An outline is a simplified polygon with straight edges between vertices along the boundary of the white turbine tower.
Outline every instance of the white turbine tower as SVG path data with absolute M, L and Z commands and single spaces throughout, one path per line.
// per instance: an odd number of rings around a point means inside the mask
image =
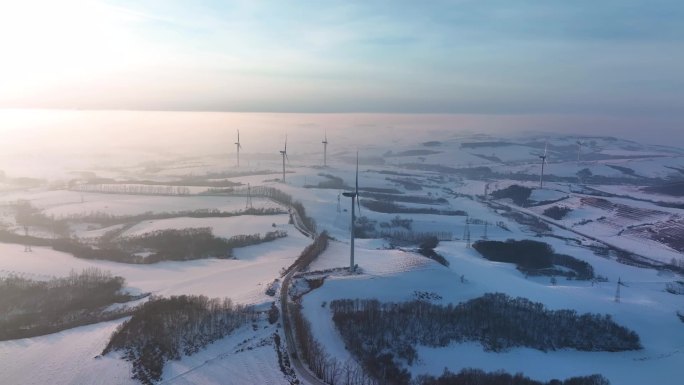
M 547 145 L 548 143 L 546 141 L 545 146 L 545 147 L 543 155 L 539 155 L 539 157 L 541 160 L 541 165 L 540 184 L 540 188 L 543 188 L 543 181 L 544 171 L 544 167 L 547 161 L 546 162 L 547 156 Z
M 357 204 L 360 212 L 361 211 L 360 204 L 358 199 L 359 195 L 358 190 L 358 153 L 357 151 L 356 168 L 356 173 L 355 192 L 345 192 L 341 195 L 351 198 L 351 232 L 350 255 L 350 272 L 355 272 L 355 267 L 354 258 L 355 244 L 354 240 L 355 240 L 354 228 L 355 220 L 355 209 Z
M 241 147 L 240 140 L 239 130 L 237 130 L 237 142 L 235 142 L 236 147 L 237 159 L 237 166 L 239 169 L 240 165 L 240 151 Z
M 282 157 L 282 180 L 284 184 L 285 182 L 285 172 L 286 172 L 285 168 L 286 158 L 289 163 L 289 159 L 287 155 L 287 136 L 286 134 L 285 139 L 284 150 L 281 150 L 280 153 Z
M 323 153 L 324 167 L 327 167 L 327 147 L 328 143 L 327 138 L 327 130 L 325 133 L 324 140 L 322 141 L 323 147 Z

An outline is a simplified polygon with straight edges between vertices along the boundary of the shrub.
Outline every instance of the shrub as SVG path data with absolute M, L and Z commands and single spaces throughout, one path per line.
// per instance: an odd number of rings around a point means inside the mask
M 543 215 L 544 215 L 556 220 L 560 220 L 564 217 L 570 212 L 573 210 L 569 208 L 562 206 L 553 206 L 544 210 Z
M 495 199 L 499 199 L 508 198 L 512 199 L 515 204 L 521 206 L 526 206 L 532 191 L 533 190 L 529 188 L 515 184 L 502 189 L 491 192 L 491 197 Z

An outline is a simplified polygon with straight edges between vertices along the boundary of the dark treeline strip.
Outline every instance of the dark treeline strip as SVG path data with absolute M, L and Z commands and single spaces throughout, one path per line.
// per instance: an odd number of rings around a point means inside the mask
M 209 258 L 218 258 L 222 259 L 233 258 L 232 249 L 268 242 L 287 236 L 287 232 L 281 231 L 269 232 L 265 234 L 239 235 L 226 239 L 213 236 L 210 228 L 190 228 L 188 229 L 176 229 L 162 230 L 133 237 L 122 238 L 97 248 L 82 243 L 74 239 L 57 239 L 52 242 L 53 249 L 71 254 L 78 258 L 89 259 L 101 259 L 124 263 L 145 264 L 155 263 L 166 260 L 179 261 Z M 147 256 L 137 255 L 142 252 L 149 252 Z
M 168 219 L 180 217 L 199 218 L 213 218 L 217 217 L 222 218 L 233 217 L 247 215 L 279 215 L 287 213 L 280 208 L 248 208 L 243 210 L 232 212 L 221 211 L 216 209 L 203 209 L 187 211 L 165 212 L 158 213 L 148 212 L 142 214 L 122 216 L 117 216 L 104 213 L 93 213 L 86 215 L 75 215 L 64 217 L 67 220 L 76 220 L 80 222 L 97 223 L 106 226 L 139 222 L 149 220 L 155 220 Z
M 329 238 L 327 231 L 324 231 L 316 237 L 313 243 L 305 248 L 295 262 L 282 272 L 281 276 L 283 277 L 289 273 L 293 269 L 297 266 L 300 266 L 300 270 L 302 271 L 306 270 L 311 263 L 321 254 L 327 249 Z
M 554 379 L 547 382 L 537 381 L 525 376 L 521 372 L 514 375 L 501 371 L 493 372 L 488 373 L 478 369 L 464 369 L 457 373 L 453 373 L 447 370 L 439 377 L 427 376 L 422 376 L 417 378 L 414 385 L 610 385 L 610 382 L 604 377 L 600 375 L 595 375 L 569 378 L 563 381 Z
M 287 213 L 279 208 L 247 208 L 243 210 L 231 212 L 222 211 L 215 209 L 204 209 L 168 212 L 149 212 L 133 215 L 114 215 L 102 212 L 93 212 L 85 215 L 79 214 L 70 215 L 57 218 L 46 215 L 36 208 L 27 203 L 20 202 L 14 206 L 17 212 L 16 219 L 18 224 L 24 226 L 32 226 L 41 227 L 52 230 L 59 235 L 66 235 L 68 232 L 68 223 L 72 222 L 85 223 L 95 223 L 105 226 L 111 226 L 121 224 L 135 223 L 147 220 L 156 220 L 183 217 L 197 218 L 232 217 L 246 215 L 279 215 Z
M 72 188 L 73 191 L 98 193 L 105 194 L 147 195 L 183 196 L 187 196 L 191 194 L 191 190 L 185 186 L 162 184 L 157 184 L 153 185 L 149 184 L 120 184 L 115 183 L 111 184 L 84 184 L 74 185 Z
M 593 267 L 586 262 L 568 255 L 556 254 L 550 244 L 531 240 L 518 240 L 509 239 L 504 242 L 498 241 L 487 241 L 481 240 L 474 243 L 473 248 L 479 252 L 483 257 L 491 261 L 511 263 L 516 264 L 518 269 L 526 273 L 534 275 L 558 275 L 581 280 L 590 280 L 595 277 Z M 564 266 L 574 271 L 568 271 L 554 268 L 554 266 Z
M 51 279 L 47 281 L 37 281 L 14 276 L 0 278 L 0 340 L 24 338 L 52 333 L 74 327 L 119 318 L 128 314 L 130 310 L 124 309 L 117 311 L 104 311 L 103 309 L 111 304 L 130 301 L 133 297 L 120 292 L 124 284 L 124 279 L 91 267 L 78 274 L 72 272 L 68 277 Z
M 547 310 L 542 303 L 536 303 L 523 298 L 512 298 L 500 293 L 483 296 L 458 305 L 441 306 L 421 301 L 398 303 L 381 303 L 376 300 L 336 300 L 330 303 L 333 320 L 348 348 L 359 360 L 369 375 L 385 383 L 406 384 L 411 376 L 398 364 L 403 361 L 410 365 L 418 358 L 415 346 L 445 347 L 454 342 L 478 341 L 488 351 L 503 351 L 516 347 L 528 347 L 544 351 L 570 348 L 582 351 L 620 351 L 642 349 L 637 333 L 615 323 L 610 316 L 588 313 L 580 315 L 573 310 Z
M 423 196 L 416 196 L 392 194 L 374 193 L 366 192 L 362 194 L 364 198 L 368 198 L 376 200 L 394 202 L 400 202 L 420 204 L 435 205 L 441 205 L 449 203 L 445 198 L 435 198 Z
M 424 214 L 445 215 L 466 216 L 467 212 L 460 210 L 441 210 L 433 208 L 423 208 L 402 206 L 388 201 L 379 201 L 375 200 L 361 199 L 361 205 L 370 210 L 381 213 L 396 214 L 402 213 L 407 214 Z
M 113 334 L 103 354 L 115 351 L 122 351 L 125 358 L 133 364 L 133 378 L 145 384 L 150 384 L 161 379 L 164 363 L 169 360 L 178 360 L 183 355 L 192 355 L 209 344 L 226 336 L 256 316 L 251 308 L 233 304 L 229 299 L 210 299 L 204 296 L 183 296 L 164 298 L 154 297 L 137 309 L 131 318 L 119 326 Z

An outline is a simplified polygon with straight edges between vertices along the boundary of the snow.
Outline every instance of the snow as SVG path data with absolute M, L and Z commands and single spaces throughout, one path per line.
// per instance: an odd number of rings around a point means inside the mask
M 564 199 L 568 197 L 566 193 L 562 191 L 558 191 L 550 189 L 543 189 L 537 188 L 532 190 L 529 200 L 533 202 L 543 202 L 556 201 Z
M 354 276 L 339 270 L 326 272 L 324 285 L 303 296 L 303 313 L 312 323 L 314 336 L 323 343 L 327 352 L 342 361 L 353 360 L 333 323 L 327 303 L 337 298 L 375 298 L 385 301 L 414 300 L 416 291 L 433 293 L 442 298 L 432 300 L 438 304 L 459 303 L 493 291 L 541 302 L 551 309 L 563 309 L 610 314 L 617 323 L 637 331 L 645 348 L 641 351 L 613 353 L 566 350 L 543 352 L 522 347 L 501 353 L 485 352 L 478 343 L 453 344 L 444 348 L 418 347 L 419 361 L 408 369 L 415 375 L 428 373 L 438 375 L 447 367 L 454 372 L 466 367 L 519 372 L 538 380 L 601 373 L 615 385 L 655 383 L 678 385 L 679 369 L 684 359 L 684 335 L 676 311 L 684 311 L 681 298 L 663 291 L 666 284 L 682 277 L 616 263 L 614 259 L 600 257 L 575 242 L 547 236 L 539 237 L 474 197 L 482 195 L 488 183 L 490 192 L 514 183 L 534 188 L 531 200 L 538 202 L 567 198 L 558 204 L 574 209 L 558 224 L 630 250 L 664 261 L 683 255 L 656 242 L 616 234 L 621 230 L 597 218 L 613 220 L 611 211 L 581 204 L 578 186 L 549 182 L 540 190 L 537 181 L 502 180 L 474 181 L 452 175 L 406 169 L 406 163 L 440 164 L 455 167 L 486 166 L 503 175 L 520 172 L 535 176 L 540 172 L 536 154 L 546 138 L 504 138 L 514 144 L 503 147 L 460 148 L 460 144 L 477 140 L 471 136 L 455 135 L 443 138 L 434 155 L 383 158 L 387 145 L 363 146 L 362 155 L 385 160 L 385 165 L 361 162 L 360 187 L 396 188 L 405 194 L 446 198 L 447 204 L 432 206 L 442 210 L 465 210 L 471 220 L 486 221 L 488 239 L 533 239 L 550 243 L 556 251 L 587 261 L 609 282 L 594 283 L 561 279 L 553 286 L 547 277 L 526 278 L 512 264 L 488 262 L 464 242 L 465 216 L 398 214 L 402 218 L 412 219 L 413 232 L 450 232 L 452 241 L 442 241 L 436 250 L 450 262 L 449 268 L 409 251 L 389 250 L 387 241 L 356 239 L 356 259 L 361 271 Z M 93 241 L 108 231 L 125 229 L 124 236 L 165 229 L 208 227 L 220 237 L 287 230 L 288 238 L 235 250 L 235 260 L 209 259 L 139 265 L 80 259 L 46 248 L 34 247 L 32 253 L 24 253 L 22 245 L 0 244 L 0 275 L 16 274 L 37 279 L 68 275 L 70 271 L 94 266 L 125 278 L 127 289 L 134 293 L 149 292 L 157 295 L 202 294 L 211 297 L 228 297 L 238 303 L 268 306 L 274 299 L 264 293 L 283 268 L 290 265 L 310 241 L 289 224 L 287 215 L 219 218 L 171 218 L 100 228 L 81 223 L 71 227 L 75 236 Z M 76 328 L 45 336 L 0 342 L 0 371 L 3 383 L 20 384 L 56 383 L 131 384 L 130 365 L 115 354 L 96 359 L 120 320 Z M 302 188 L 324 179 L 318 173 L 330 173 L 353 185 L 355 164 L 347 162 L 353 152 L 329 152 L 330 167 L 325 169 L 309 167 L 319 161 L 319 152 L 297 153 L 296 141 L 292 146 L 292 164 L 288 166 L 287 184 L 273 181 L 281 174 L 235 176 L 230 181 L 277 187 L 302 202 L 319 227 L 333 237 L 327 250 L 309 267 L 312 272 L 349 266 L 350 200 L 341 196 L 339 212 L 336 203 L 341 190 Z M 190 357 L 166 364 L 163 383 L 175 384 L 252 383 L 287 383 L 277 367 L 277 356 L 269 340 L 276 328 L 260 323 L 255 331 L 250 324 Z M 26 199 L 45 213 L 59 218 L 100 213 L 122 215 L 214 209 L 231 212 L 245 209 L 246 198 L 216 196 L 157 196 L 89 193 L 43 188 L 0 192 L 0 206 Z M 668 176 L 678 173 L 670 167 L 684 168 L 682 151 L 594 137 L 583 149 L 588 153 L 619 156 L 664 154 L 668 157 L 598 161 L 563 161 L 573 158 L 575 138 L 551 137 L 547 174 L 574 178 L 583 167 L 598 175 L 639 180 L 609 166 L 627 166 L 643 177 Z M 118 165 L 114 170 L 98 166 L 98 176 L 125 177 L 129 180 L 151 179 L 167 184 L 181 176 L 227 171 L 225 156 L 206 155 L 178 160 L 158 155 L 155 163 Z M 278 154 L 245 154 L 244 160 L 251 170 L 280 170 Z M 638 186 L 595 186 L 600 190 L 641 199 L 667 200 L 638 190 Z M 609 198 L 612 202 L 662 212 L 663 219 L 684 211 L 624 198 Z M 360 215 L 380 223 L 392 220 L 397 214 L 381 214 L 362 208 Z M 594 242 L 570 231 L 554 228 L 552 235 L 576 239 L 582 246 Z M 386 178 L 409 178 L 421 185 L 420 191 L 410 191 Z M 468 223 L 472 242 L 485 237 L 485 225 Z M 392 143 L 394 153 L 417 149 L 414 137 L 410 143 Z M 283 207 L 267 199 L 253 198 L 254 207 Z M 617 279 L 625 282 L 620 303 L 614 301 Z M 539 216 L 548 205 L 521 210 Z M 647 223 L 654 218 L 635 218 L 624 226 Z M 9 228 L 15 224 L 9 211 L 2 218 Z M 406 177 L 382 173 L 387 171 L 410 174 Z M 497 162 L 481 157 L 494 155 L 503 161 Z M 40 229 L 31 229 L 31 235 L 43 234 Z M 481 135 L 478 140 L 500 140 Z M 446 189 L 467 197 L 451 195 Z M 193 193 L 207 189 L 199 186 Z
M 596 353 L 565 350 L 544 353 L 530 349 L 515 349 L 501 354 L 484 352 L 478 344 L 454 344 L 445 348 L 420 347 L 419 352 L 420 361 L 411 368 L 412 373 L 439 375 L 446 366 L 454 372 L 466 367 L 475 367 L 491 370 L 503 369 L 513 373 L 521 371 L 530 377 L 544 380 L 596 373 L 601 373 L 615 384 L 637 384 L 650 383 L 656 377 L 661 384 L 674 384 L 678 365 L 684 355 L 684 335 L 680 334 L 681 323 L 674 313 L 679 308 L 672 295 L 663 291 L 664 285 L 672 278 L 659 276 L 656 272 L 617 264 L 613 261 L 595 256 L 585 249 L 569 246 L 559 240 L 546 238 L 557 250 L 587 260 L 595 266 L 597 273 L 607 275 L 611 281 L 592 286 L 590 282 L 559 280 L 556 286 L 551 285 L 547 278 L 525 279 L 511 264 L 493 263 L 482 258 L 474 251 L 457 242 L 443 242 L 437 251 L 445 255 L 451 264 L 449 269 L 428 261 L 416 265 L 409 264 L 403 269 L 394 269 L 392 260 L 402 252 L 360 249 L 357 260 L 364 273 L 356 276 L 329 276 L 322 287 L 306 295 L 303 302 L 306 316 L 313 322 L 315 336 L 322 341 L 329 353 L 345 361 L 349 356 L 335 329 L 330 312 L 322 303 L 342 298 L 375 298 L 385 301 L 402 301 L 414 299 L 413 292 L 418 290 L 436 293 L 443 298 L 438 303 L 457 303 L 477 297 L 488 292 L 504 292 L 512 296 L 520 296 L 541 302 L 551 309 L 571 308 L 581 312 L 609 313 L 620 324 L 637 331 L 645 348 L 641 351 L 613 353 Z M 622 289 L 622 303 L 614 303 L 615 282 L 618 276 L 630 287 Z M 330 254 L 342 254 L 343 250 L 333 248 Z M 466 283 L 460 283 L 460 275 L 465 277 Z
M 289 214 L 278 215 L 258 216 L 249 215 L 221 218 L 194 218 L 182 217 L 158 220 L 144 221 L 139 223 L 122 233 L 122 236 L 136 236 L 157 231 L 172 229 L 197 228 L 210 228 L 214 236 L 228 238 L 238 235 L 260 234 L 263 235 L 269 232 L 282 229 L 287 226 L 289 219 Z M 271 226 L 276 223 L 276 227 Z
M 113 355 L 98 358 L 117 326 L 125 320 L 120 320 L 79 327 L 44 336 L 0 342 L 0 365 L 3 384 L 30 385 L 52 384 L 57 385 L 80 384 L 105 385 L 110 384 L 132 385 L 139 383 L 131 379 L 131 367 L 129 363 Z

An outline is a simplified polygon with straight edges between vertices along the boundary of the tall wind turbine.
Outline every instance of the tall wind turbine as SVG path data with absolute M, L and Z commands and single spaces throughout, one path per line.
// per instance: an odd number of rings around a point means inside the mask
M 240 151 L 241 147 L 240 140 L 239 130 L 237 130 L 237 142 L 235 142 L 236 147 L 237 159 L 237 166 L 239 169 L 240 165 L 240 159 L 239 154 L 240 156 Z
M 286 158 L 289 162 L 289 158 L 287 156 L 287 136 L 285 136 L 285 139 L 284 150 L 281 150 L 280 153 L 282 156 L 282 180 L 284 184 L 285 182 L 285 166 Z
M 324 141 L 322 141 L 323 147 L 324 163 L 324 167 L 327 167 L 327 147 L 328 143 L 327 138 L 327 129 L 325 133 Z
M 546 163 L 547 155 L 547 146 L 548 142 L 546 142 L 545 145 L 545 147 L 543 155 L 539 155 L 539 157 L 541 160 L 541 165 L 540 184 L 540 188 L 543 188 L 543 181 L 544 171 L 544 167 Z
M 360 204 L 358 199 L 359 195 L 358 190 L 358 153 L 357 151 L 356 168 L 356 173 L 355 192 L 345 192 L 341 195 L 351 198 L 351 232 L 350 255 L 350 271 L 354 273 L 355 267 L 354 258 L 355 244 L 354 240 L 355 240 L 354 228 L 355 220 L 355 209 L 357 204 L 360 212 L 361 210 Z

